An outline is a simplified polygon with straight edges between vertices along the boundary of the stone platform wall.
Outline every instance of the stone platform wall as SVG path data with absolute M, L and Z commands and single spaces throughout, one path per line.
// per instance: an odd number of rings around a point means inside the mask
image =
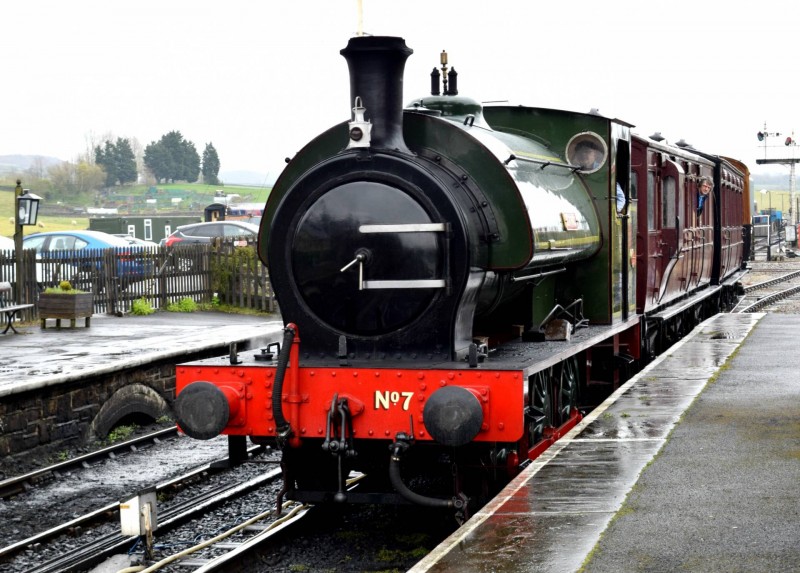
M 119 420 L 131 415 L 147 416 L 155 420 L 162 416 L 174 417 L 171 410 L 175 394 L 175 364 L 224 355 L 228 352 L 226 346 L 188 354 L 178 360 L 172 358 L 137 367 L 75 381 L 0 398 L 0 478 L 17 474 L 15 459 L 27 454 L 41 456 L 80 446 L 95 438 L 104 438 Z

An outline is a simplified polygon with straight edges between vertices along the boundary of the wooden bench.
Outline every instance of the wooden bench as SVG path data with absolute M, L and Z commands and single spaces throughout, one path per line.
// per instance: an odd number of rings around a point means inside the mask
M 12 286 L 10 282 L 0 282 L 0 312 L 6 313 L 5 314 L 7 322 L 5 329 L 1 332 L 4 334 L 10 329 L 17 333 L 19 333 L 14 326 L 14 322 L 17 311 L 18 312 L 25 309 L 32 308 L 35 304 L 14 304 L 13 301 L 8 301 L 7 297 L 12 291 Z

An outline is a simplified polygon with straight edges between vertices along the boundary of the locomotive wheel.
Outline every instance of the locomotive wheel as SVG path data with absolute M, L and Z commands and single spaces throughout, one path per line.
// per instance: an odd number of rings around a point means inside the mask
M 555 396 L 556 402 L 555 420 L 554 421 L 556 425 L 561 425 L 567 421 L 572 410 L 577 408 L 578 388 L 580 380 L 580 373 L 577 359 L 574 356 L 565 360 L 559 365 L 556 380 Z
M 544 428 L 553 425 L 552 412 L 552 403 L 550 389 L 550 369 L 535 373 L 532 377 L 530 396 L 531 403 L 529 409 L 528 408 L 530 444 L 535 444 L 542 440 L 543 436 Z

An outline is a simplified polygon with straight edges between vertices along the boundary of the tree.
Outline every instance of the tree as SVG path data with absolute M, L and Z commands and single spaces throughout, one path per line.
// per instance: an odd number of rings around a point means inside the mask
M 144 151 L 144 164 L 158 181 L 169 178 L 174 171 L 172 167 L 172 158 L 163 139 L 159 143 L 153 142 L 146 147 Z
M 96 146 L 94 152 L 95 160 L 95 164 L 103 169 L 105 173 L 105 187 L 111 187 L 115 185 L 118 178 L 116 171 L 116 167 L 114 155 L 114 147 L 110 140 L 106 140 L 103 148 Z
M 192 183 L 198 180 L 200 173 L 200 157 L 193 143 L 186 141 L 182 144 L 181 153 L 181 174 L 180 179 Z
M 144 150 L 144 163 L 158 181 L 164 180 L 173 182 L 177 181 L 196 182 L 200 173 L 200 157 L 193 143 L 185 140 L 179 131 L 172 131 L 163 136 L 158 142 L 152 142 Z
M 50 167 L 48 172 L 53 188 L 60 198 L 72 197 L 101 189 L 105 181 L 106 175 L 99 165 L 91 164 L 81 160 L 77 165 L 72 163 L 66 162 Z
M 118 182 L 122 185 L 137 181 L 137 174 L 136 161 L 129 139 L 117 138 L 116 144 L 106 139 L 103 148 L 96 146 L 94 152 L 96 164 L 103 168 L 106 174 L 106 186 L 109 187 L 115 186 Z
M 135 183 L 138 177 L 138 173 L 136 163 L 136 158 L 130 141 L 127 139 L 118 138 L 116 146 L 116 156 L 117 172 L 120 184 L 124 185 L 127 183 Z
M 217 152 L 212 143 L 208 143 L 204 150 L 202 160 L 202 170 L 203 180 L 206 184 L 213 185 L 219 185 L 220 183 L 218 178 L 220 163 Z

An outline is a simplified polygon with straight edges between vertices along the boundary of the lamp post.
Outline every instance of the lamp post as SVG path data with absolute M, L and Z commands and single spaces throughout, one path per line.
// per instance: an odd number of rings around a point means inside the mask
M 24 289 L 22 254 L 23 225 L 35 225 L 37 221 L 39 202 L 42 198 L 22 188 L 19 178 L 16 183 L 15 192 L 15 230 L 14 234 L 16 270 L 16 284 L 17 288 L 16 299 L 21 302 Z
M 770 196 L 769 203 L 767 234 L 767 261 L 771 261 L 771 231 L 772 225 L 771 202 L 771 198 Z M 761 189 L 760 192 L 764 197 L 769 192 L 765 189 Z

